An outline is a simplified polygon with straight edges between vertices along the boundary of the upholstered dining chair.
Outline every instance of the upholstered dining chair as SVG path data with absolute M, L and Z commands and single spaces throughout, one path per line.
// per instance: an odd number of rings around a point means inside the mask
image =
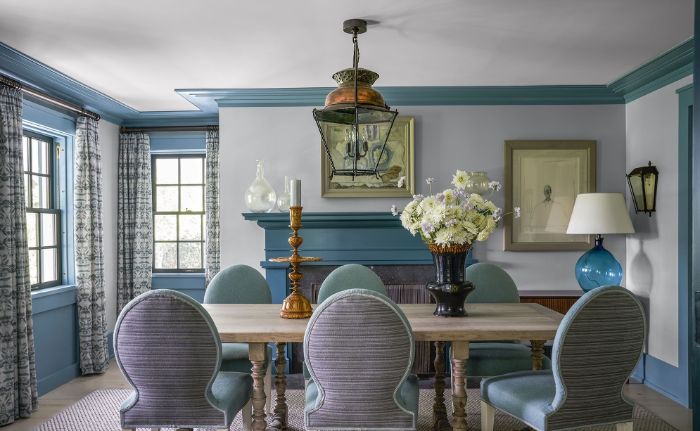
M 530 347 L 519 342 L 472 342 L 470 346 L 469 359 L 467 363 L 467 376 L 473 377 L 494 376 L 517 371 L 532 370 L 532 353 Z M 519 303 L 520 299 L 516 284 L 507 272 L 498 266 L 490 263 L 476 263 L 466 268 L 465 279 L 471 281 L 476 288 L 467 298 L 467 303 Z M 543 369 L 550 369 L 551 361 L 545 357 L 543 363 Z
M 482 430 L 493 430 L 495 409 L 501 410 L 521 420 L 536 430 L 554 430 L 606 424 L 616 424 L 618 430 L 632 430 L 633 405 L 622 395 L 623 386 L 640 358 L 646 335 L 646 323 L 642 306 L 631 292 L 618 286 L 604 286 L 593 290 L 583 295 L 566 314 L 559 327 L 554 341 L 551 370 L 512 373 L 483 380 L 481 385 L 482 407 Z
M 213 277 L 206 289 L 203 303 L 208 304 L 270 304 L 272 300 L 269 285 L 261 273 L 248 265 L 233 265 L 222 270 Z M 232 371 L 250 373 L 253 365 L 249 360 L 248 343 L 222 343 L 222 371 Z M 270 411 L 272 395 L 271 368 L 272 348 L 268 345 L 267 356 L 266 373 L 264 383 L 267 392 L 266 403 L 266 411 Z
M 149 427 L 153 430 L 172 428 L 214 427 L 228 430 L 236 414 L 241 410 L 245 427 L 250 430 L 251 414 L 252 377 L 245 373 L 220 371 L 222 349 L 218 333 L 211 318 L 201 305 L 186 295 L 172 290 L 160 289 L 142 294 L 126 305 L 119 315 L 114 332 L 114 347 L 117 364 L 134 390 L 120 408 L 121 428 L 132 430 Z
M 417 376 L 410 374 L 416 345 L 409 322 L 398 306 L 386 296 L 378 292 L 364 289 L 351 289 L 336 293 L 328 298 L 316 308 L 307 326 L 304 339 L 304 349 L 305 361 L 311 377 L 306 389 L 306 401 L 304 413 L 305 428 L 311 430 L 350 429 L 373 429 L 412 430 L 416 429 L 419 390 Z

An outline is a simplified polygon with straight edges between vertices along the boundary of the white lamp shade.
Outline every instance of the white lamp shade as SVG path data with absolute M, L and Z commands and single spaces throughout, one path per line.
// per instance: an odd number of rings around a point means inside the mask
M 586 193 L 577 195 L 567 230 L 567 234 L 626 234 L 635 232 L 625 202 L 623 194 L 619 193 Z

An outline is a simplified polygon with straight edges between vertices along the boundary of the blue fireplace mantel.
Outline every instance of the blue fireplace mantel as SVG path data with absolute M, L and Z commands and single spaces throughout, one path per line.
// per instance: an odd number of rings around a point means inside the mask
M 432 257 L 426 246 L 418 236 L 414 237 L 402 227 L 399 217 L 386 212 L 310 212 L 302 215 L 302 227 L 298 233 L 304 240 L 299 252 L 303 256 L 321 257 L 323 261 L 304 265 L 327 265 L 334 266 L 352 263 L 367 265 L 421 265 L 432 264 Z M 291 251 L 287 241 L 291 233 L 288 213 L 242 213 L 245 220 L 254 221 L 265 230 L 265 260 L 260 263 L 266 272 L 266 277 L 271 288 L 274 302 L 281 303 L 288 293 L 287 264 L 269 262 L 269 258 L 290 256 Z

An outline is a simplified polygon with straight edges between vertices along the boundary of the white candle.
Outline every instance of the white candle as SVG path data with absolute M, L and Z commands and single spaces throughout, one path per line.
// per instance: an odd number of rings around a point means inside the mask
M 290 206 L 297 207 L 301 207 L 301 179 L 292 179 L 290 182 L 291 197 L 290 201 L 292 202 Z

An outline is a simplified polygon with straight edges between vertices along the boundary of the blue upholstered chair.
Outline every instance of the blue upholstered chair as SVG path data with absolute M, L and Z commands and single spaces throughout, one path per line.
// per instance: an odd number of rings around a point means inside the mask
M 516 342 L 472 342 L 470 346 L 469 359 L 467 363 L 467 376 L 494 376 L 516 371 L 532 370 L 532 354 L 529 346 Z M 490 263 L 476 263 L 466 268 L 465 279 L 471 281 L 475 286 L 475 290 L 467 298 L 467 303 L 516 303 L 520 302 L 519 294 L 515 283 L 508 273 L 498 266 Z M 551 361 L 545 356 L 543 364 L 543 369 L 550 369 Z
M 260 272 L 246 265 L 233 265 L 222 270 L 213 277 L 206 289 L 203 303 L 208 304 L 268 304 L 272 302 L 271 293 L 267 282 Z M 221 371 L 232 371 L 250 373 L 252 365 L 249 360 L 248 343 L 222 343 L 222 350 L 223 357 Z M 268 345 L 267 356 L 267 370 L 265 378 L 265 386 L 267 394 L 266 401 L 266 408 L 269 413 L 272 395 L 270 359 L 272 355 L 272 349 Z
M 642 306 L 632 293 L 618 286 L 606 286 L 592 290 L 581 297 L 568 312 L 560 324 L 554 341 L 552 371 L 536 371 L 512 373 L 483 380 L 481 385 L 482 407 L 482 430 L 493 430 L 495 409 L 501 410 L 521 420 L 537 430 L 555 430 L 605 424 L 617 424 L 618 430 L 632 430 L 633 405 L 622 395 L 623 386 L 640 358 L 646 334 L 646 324 Z
M 250 429 L 252 382 L 251 374 L 220 371 L 222 349 L 218 333 L 210 317 L 201 305 L 186 295 L 175 291 L 162 289 L 146 292 L 128 303 L 120 313 L 114 332 L 114 348 L 117 363 L 134 390 L 120 408 L 121 428 L 134 430 L 147 427 L 152 429 L 173 428 L 215 427 L 228 430 L 235 415 L 242 410 L 244 424 Z
M 304 349 L 305 361 L 311 377 L 306 389 L 306 401 L 304 414 L 305 428 L 311 430 L 348 429 L 370 429 L 415 430 L 417 421 L 419 390 L 417 376 L 410 374 L 413 361 L 415 345 L 410 324 L 400 308 L 383 294 L 364 289 L 351 289 L 334 294 L 317 307 L 309 321 L 304 338 Z

